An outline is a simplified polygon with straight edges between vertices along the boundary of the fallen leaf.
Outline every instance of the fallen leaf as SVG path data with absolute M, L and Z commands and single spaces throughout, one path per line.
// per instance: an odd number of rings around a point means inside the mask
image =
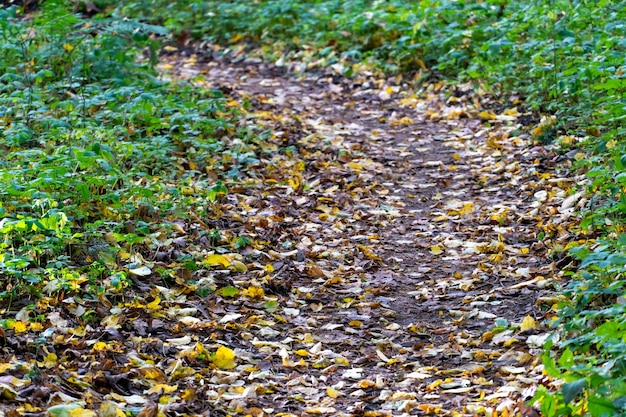
M 218 368 L 225 369 L 233 369 L 236 365 L 234 352 L 230 349 L 224 346 L 220 346 L 215 353 L 211 356 L 211 360 Z
M 520 328 L 521 331 L 523 332 L 528 330 L 532 330 L 537 328 L 537 324 L 533 317 L 529 316 L 526 316 L 522 321 Z
M 213 254 L 208 256 L 204 259 L 204 263 L 208 265 L 220 265 L 224 267 L 227 267 L 231 265 L 231 263 L 225 256 L 217 254 Z

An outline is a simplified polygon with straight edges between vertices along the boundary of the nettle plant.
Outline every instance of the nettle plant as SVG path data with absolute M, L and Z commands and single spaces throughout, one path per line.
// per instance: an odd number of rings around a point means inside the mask
M 215 201 L 228 191 L 223 183 L 204 178 L 206 188 L 196 190 L 193 202 L 177 185 L 182 175 L 193 179 L 210 167 L 219 166 L 223 153 L 236 158 L 238 164 L 228 163 L 235 179 L 254 158 L 240 159 L 242 155 L 255 155 L 247 147 L 254 133 L 242 124 L 238 107 L 229 105 L 219 92 L 202 90 L 187 84 L 162 81 L 154 69 L 160 45 L 155 39 L 168 33 L 164 28 L 126 19 L 97 17 L 87 20 L 74 13 L 70 2 L 51 0 L 42 4 L 33 18 L 24 18 L 16 8 L 0 9 L 0 147 L 5 155 L 0 164 L 0 278 L 6 285 L 0 295 L 1 302 L 26 293 L 87 290 L 89 296 L 108 291 L 118 291 L 127 284 L 125 259 L 119 257 L 120 252 L 141 254 L 157 247 L 172 232 L 171 219 L 183 216 L 197 205 L 218 210 Z M 225 142 L 230 136 L 239 138 L 239 147 L 228 146 Z

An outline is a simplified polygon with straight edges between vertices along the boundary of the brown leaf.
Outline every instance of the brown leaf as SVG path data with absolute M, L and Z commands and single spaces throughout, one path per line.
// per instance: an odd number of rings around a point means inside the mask
M 157 417 L 158 415 L 158 404 L 155 403 L 151 401 L 149 401 L 144 408 L 142 408 L 140 412 L 137 415 L 137 417 Z

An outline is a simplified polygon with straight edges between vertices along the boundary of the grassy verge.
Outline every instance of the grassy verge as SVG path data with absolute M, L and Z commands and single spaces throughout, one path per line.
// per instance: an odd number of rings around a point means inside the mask
M 364 70 L 380 69 L 386 72 L 417 72 L 425 76 L 477 82 L 503 97 L 522 97 L 526 106 L 552 116 L 533 130 L 537 140 L 544 142 L 559 140 L 563 151 L 575 154 L 580 172 L 585 173 L 587 180 L 570 189 L 572 209 L 579 210 L 581 223 L 570 231 L 582 239 L 554 251 L 568 250 L 580 263 L 562 289 L 565 299 L 553 316 L 557 325 L 554 338 L 544 356 L 546 374 L 565 382 L 557 392 L 540 387 L 537 394 L 543 415 L 622 415 L 626 408 L 626 339 L 625 288 L 626 243 L 625 226 L 626 146 L 623 123 L 626 113 L 624 66 L 626 12 L 621 2 L 606 0 L 596 2 L 555 0 L 515 2 L 505 0 L 467 1 L 405 1 L 326 0 L 310 1 L 266 0 L 255 2 L 221 2 L 211 1 L 165 2 L 129 2 L 115 12 L 137 17 L 147 22 L 160 23 L 181 36 L 220 44 L 231 50 L 247 50 L 278 62 L 304 62 L 301 68 L 333 65 L 347 75 Z

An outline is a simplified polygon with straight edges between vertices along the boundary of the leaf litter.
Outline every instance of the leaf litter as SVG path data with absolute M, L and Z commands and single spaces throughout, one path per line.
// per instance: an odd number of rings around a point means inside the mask
M 116 294 L 102 295 L 97 304 L 77 296 L 52 295 L 39 299 L 34 308 L 15 311 L 13 325 L 3 331 L 3 360 L 0 366 L 1 410 L 8 415 L 95 416 L 228 415 L 273 416 L 330 415 L 396 416 L 409 415 L 492 416 L 533 415 L 523 402 L 531 398 L 538 384 L 549 384 L 538 356 L 549 332 L 543 321 L 554 316 L 551 288 L 558 276 L 552 244 L 570 239 L 566 231 L 581 196 L 566 194 L 575 178 L 560 178 L 557 170 L 570 162 L 548 146 L 537 146 L 523 128 L 521 109 L 512 102 L 501 103 L 468 88 L 432 83 L 415 92 L 403 78 L 382 78 L 363 68 L 350 80 L 329 71 L 298 78 L 273 65 L 204 60 L 193 57 L 172 57 L 162 68 L 170 77 L 189 78 L 199 88 L 220 89 L 234 104 L 243 102 L 247 123 L 261 125 L 265 133 L 253 144 L 254 154 L 239 154 L 238 158 L 253 158 L 241 180 L 227 183 L 228 190 L 213 194 L 215 216 L 202 218 L 191 212 L 185 218 L 171 219 L 178 237 L 161 243 L 156 254 L 131 251 L 125 255 L 133 285 Z M 191 175 L 223 177 L 228 164 Z M 203 184 L 190 182 L 181 193 L 192 198 Z M 173 252 L 199 260 L 190 269 Z M 174 278 L 174 284 L 165 284 L 157 269 Z M 217 228 L 223 234 L 207 240 L 207 233 Z M 196 167 L 180 163 L 182 173 Z

